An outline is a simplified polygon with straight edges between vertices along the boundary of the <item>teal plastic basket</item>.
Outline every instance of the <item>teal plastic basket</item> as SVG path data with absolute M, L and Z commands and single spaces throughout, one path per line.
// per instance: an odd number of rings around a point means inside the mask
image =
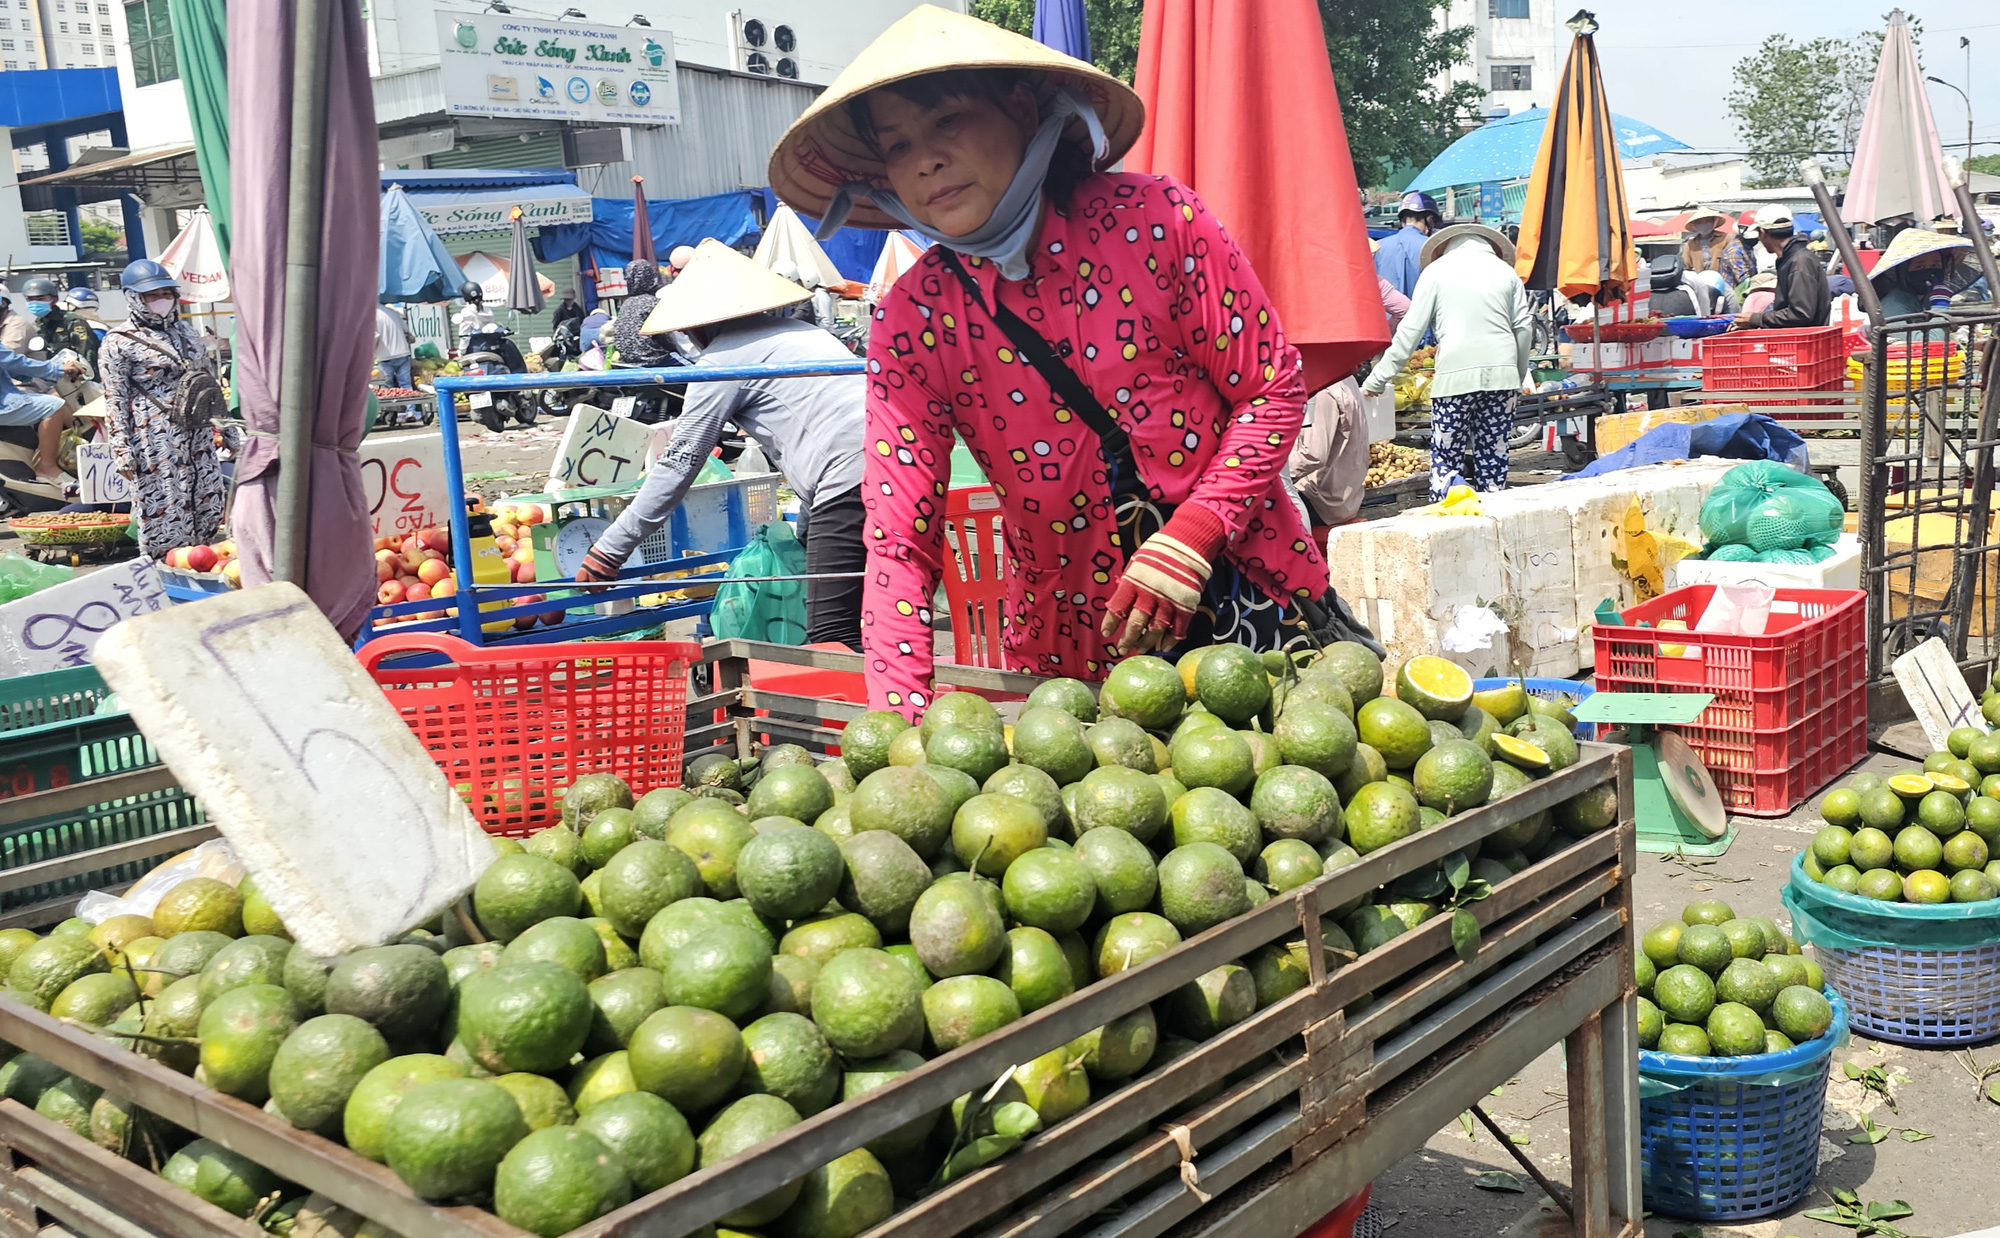
M 97 712 L 110 692 L 94 668 L 84 667 L 0 680 L 0 798 L 13 798 L 157 766 L 161 759 L 124 711 Z M 192 796 L 176 787 L 18 821 L 0 828 L 0 872 L 197 825 L 204 819 Z M 0 893 L 0 911 L 131 883 L 166 857 L 153 856 Z

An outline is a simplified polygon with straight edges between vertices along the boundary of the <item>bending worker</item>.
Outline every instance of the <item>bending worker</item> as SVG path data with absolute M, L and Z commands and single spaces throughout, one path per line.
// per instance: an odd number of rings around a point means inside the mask
M 866 383 L 861 375 L 706 381 L 687 383 L 684 412 L 665 451 L 655 460 L 637 497 L 586 553 L 578 581 L 611 582 L 644 539 L 667 521 L 732 422 L 753 438 L 802 502 L 801 537 L 807 560 L 806 633 L 808 643 L 837 642 L 860 649 L 861 579 L 867 553 L 862 537 L 861 460 Z M 661 289 L 643 328 L 649 343 L 684 337 L 697 367 L 795 366 L 853 362 L 853 356 L 831 333 L 777 312 L 808 299 L 810 293 L 717 241 L 703 241 L 675 281 Z
M 876 307 L 867 353 L 865 671 L 871 705 L 913 714 L 932 698 L 932 604 L 945 555 L 944 514 L 955 433 L 993 481 L 1011 561 L 1002 640 L 1007 666 L 1037 674 L 1103 679 L 1120 654 L 1227 640 L 1267 651 L 1348 637 L 1324 562 L 1281 479 L 1306 399 L 1299 359 L 1248 261 L 1193 191 L 1166 176 L 1104 171 L 1128 150 L 1143 124 L 1143 107 L 1129 86 L 1076 59 L 974 18 L 922 6 L 884 33 L 797 120 L 772 155 L 771 184 L 787 203 L 833 227 L 915 228 L 936 241 Z

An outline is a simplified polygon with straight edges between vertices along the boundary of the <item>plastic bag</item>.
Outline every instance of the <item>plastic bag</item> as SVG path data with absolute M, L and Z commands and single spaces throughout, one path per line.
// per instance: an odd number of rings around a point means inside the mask
M 1968 903 L 1916 904 L 1869 899 L 1827 886 L 1804 874 L 1802 855 L 1794 860 L 1788 883 L 1781 892 L 1781 901 L 1792 918 L 1792 937 L 1802 945 L 1851 951 L 1891 948 L 1920 951 L 1966 951 L 1989 947 L 2000 935 L 2000 899 Z M 1947 969 L 1951 964 L 1941 959 L 1936 966 Z
M 74 578 L 75 570 L 67 566 L 39 563 L 17 554 L 0 554 L 0 604 L 16 601 L 53 586 L 65 583 Z
M 717 590 L 710 617 L 711 628 L 716 639 L 742 638 L 791 645 L 804 644 L 806 613 L 805 601 L 806 583 L 803 579 L 742 581 L 738 578 L 781 576 L 803 577 L 806 570 L 805 552 L 787 523 L 779 522 L 760 527 L 754 541 L 732 561 L 725 581 Z
M 197 877 L 210 877 L 235 887 L 243 879 L 245 871 L 227 841 L 217 838 L 205 842 L 167 861 L 144 876 L 121 896 L 99 891 L 87 892 L 76 905 L 76 916 L 95 925 L 119 914 L 152 915 L 165 894 L 182 882 Z
M 697 485 L 732 480 L 736 474 L 719 456 L 711 455 L 704 462 L 693 483 Z
M 1842 506 L 1818 479 L 1772 461 L 1757 461 L 1736 467 L 1723 476 L 1702 506 L 1699 526 L 1708 545 L 1743 544 L 1758 552 L 1831 544 L 1841 535 L 1844 513 Z

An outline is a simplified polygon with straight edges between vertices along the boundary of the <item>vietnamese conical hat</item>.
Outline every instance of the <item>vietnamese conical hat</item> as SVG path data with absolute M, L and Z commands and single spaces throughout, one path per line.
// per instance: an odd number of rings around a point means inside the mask
M 996 68 L 1027 70 L 1045 99 L 1064 86 L 1095 107 L 1109 143 L 1102 166 L 1109 166 L 1128 152 L 1144 125 L 1144 107 L 1133 88 L 1088 64 L 989 23 L 931 5 L 921 5 L 891 26 L 851 62 L 790 127 L 771 154 L 768 181 L 780 199 L 813 218 L 823 217 L 838 187 L 849 182 L 885 185 L 885 170 L 872 144 L 857 134 L 846 104 L 881 86 L 942 71 Z M 904 226 L 863 199 L 857 200 L 847 224 L 856 227 L 892 229 Z M 1084 124 L 1078 119 L 1068 129 L 1069 137 L 1086 142 Z
M 640 328 L 642 334 L 656 334 L 689 329 L 775 310 L 811 299 L 810 292 L 718 241 L 710 238 L 698 246 L 693 257 L 672 283 L 658 291 L 655 306 Z

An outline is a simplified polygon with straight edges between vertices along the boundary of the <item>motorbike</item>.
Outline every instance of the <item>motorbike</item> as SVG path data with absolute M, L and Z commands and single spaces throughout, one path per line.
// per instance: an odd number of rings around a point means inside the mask
M 11 516 L 60 510 L 75 501 L 62 484 L 37 477 L 38 427 L 30 425 L 0 427 L 0 514 Z M 51 391 L 64 400 L 63 411 L 73 414 L 102 399 L 102 393 L 88 373 L 84 377 L 59 379 Z M 66 472 L 75 473 L 74 445 L 86 441 L 96 432 L 96 421 L 85 417 L 76 423 L 76 432 L 65 431 L 63 466 Z M 78 358 L 72 352 L 57 353 L 56 359 Z
M 511 333 L 505 328 L 495 327 L 472 335 L 458 358 L 462 373 L 467 376 L 481 376 L 526 373 L 528 368 L 518 348 L 508 337 Z M 490 431 L 502 433 L 510 419 L 524 427 L 533 426 L 539 414 L 541 402 L 528 392 L 473 392 L 467 396 L 471 414 Z

